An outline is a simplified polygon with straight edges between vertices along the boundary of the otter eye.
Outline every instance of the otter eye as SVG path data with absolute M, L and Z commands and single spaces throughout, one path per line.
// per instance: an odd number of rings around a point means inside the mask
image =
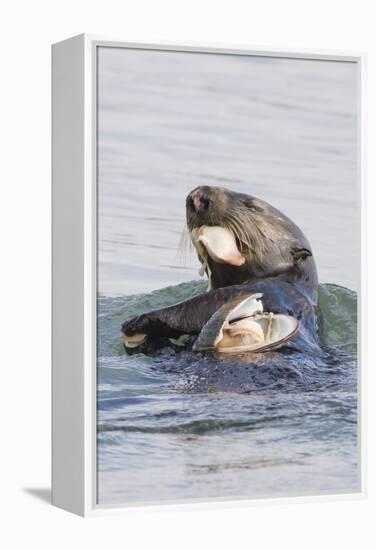
M 256 204 L 255 200 L 250 198 L 247 199 L 243 201 L 246 207 L 253 212 L 262 212 L 263 210 L 263 209 L 260 205 Z

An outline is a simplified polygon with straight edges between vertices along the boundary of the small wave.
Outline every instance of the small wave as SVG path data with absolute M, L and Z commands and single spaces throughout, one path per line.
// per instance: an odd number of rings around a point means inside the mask
M 332 284 L 322 284 L 319 288 L 319 305 L 322 318 L 324 336 L 329 344 L 344 349 L 351 351 L 356 352 L 357 348 L 357 295 L 354 291 L 338 285 Z
M 243 421 L 235 420 L 222 420 L 216 419 L 196 420 L 188 422 L 183 422 L 172 425 L 160 426 L 149 426 L 145 425 L 141 426 L 126 424 L 116 424 L 116 421 L 109 424 L 104 423 L 98 426 L 98 433 L 109 432 L 132 432 L 158 434 L 201 434 L 215 432 L 221 432 L 226 430 L 249 431 L 254 430 L 261 427 L 265 427 L 270 422 L 274 422 L 279 423 L 286 418 L 282 415 L 278 415 L 268 418 L 262 417 L 258 419 L 248 419 Z
M 98 326 L 98 344 L 97 349 L 98 357 L 124 356 L 120 330 L 123 321 L 132 317 L 154 309 L 166 307 L 192 297 L 206 291 L 206 285 L 203 281 L 194 281 L 168 287 L 151 292 L 151 293 L 117 297 L 99 297 L 97 306 Z M 319 302 L 322 319 L 323 334 L 328 344 L 343 349 L 356 353 L 357 341 L 357 294 L 351 290 L 334 284 L 321 284 L 319 288 Z

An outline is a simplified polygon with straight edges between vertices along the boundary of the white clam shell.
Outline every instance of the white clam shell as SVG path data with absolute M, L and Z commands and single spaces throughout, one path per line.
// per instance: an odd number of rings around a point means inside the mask
M 234 235 L 228 230 L 219 226 L 201 226 L 203 227 L 193 229 L 191 233 L 193 243 L 201 257 L 205 260 L 207 254 L 215 261 L 219 263 L 228 264 L 236 266 L 242 266 L 245 262 L 245 257 L 239 252 Z
M 127 348 L 135 348 L 141 345 L 146 339 L 147 335 L 145 334 L 139 333 L 141 334 L 136 334 L 133 336 L 124 336 L 124 343 Z

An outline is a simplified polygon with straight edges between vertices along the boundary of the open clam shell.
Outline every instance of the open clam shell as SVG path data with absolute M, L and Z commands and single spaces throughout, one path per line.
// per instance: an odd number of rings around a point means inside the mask
M 232 303 L 226 304 L 215 313 L 204 327 L 194 345 L 194 351 L 213 351 L 225 353 L 260 352 L 280 348 L 298 331 L 299 321 L 293 317 L 285 314 L 269 312 L 264 312 L 261 298 L 263 294 L 254 294 L 236 304 Z

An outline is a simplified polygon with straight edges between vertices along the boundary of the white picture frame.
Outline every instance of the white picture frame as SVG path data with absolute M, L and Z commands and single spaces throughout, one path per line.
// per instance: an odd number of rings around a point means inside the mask
M 52 268 L 53 277 L 52 346 L 52 501 L 54 505 L 82 516 L 98 515 L 112 507 L 97 506 L 96 467 L 96 217 L 97 196 L 96 191 L 96 53 L 99 46 L 215 53 L 349 61 L 357 64 L 359 88 L 358 100 L 359 118 L 358 184 L 363 228 L 365 195 L 364 182 L 364 102 L 365 54 L 317 51 L 291 50 L 279 51 L 246 47 L 242 48 L 219 45 L 159 44 L 133 44 L 81 34 L 52 46 L 52 185 L 53 245 Z M 317 497 L 287 497 L 273 501 L 321 500 L 337 498 L 355 498 L 365 496 L 365 429 L 363 420 L 365 408 L 365 389 L 364 333 L 361 329 L 365 318 L 365 276 L 363 271 L 358 303 L 359 335 L 358 375 L 359 379 L 359 448 L 361 467 L 361 491 L 354 495 L 324 495 Z M 359 243 L 363 248 L 364 244 L 359 234 Z M 246 499 L 245 504 L 258 502 Z

